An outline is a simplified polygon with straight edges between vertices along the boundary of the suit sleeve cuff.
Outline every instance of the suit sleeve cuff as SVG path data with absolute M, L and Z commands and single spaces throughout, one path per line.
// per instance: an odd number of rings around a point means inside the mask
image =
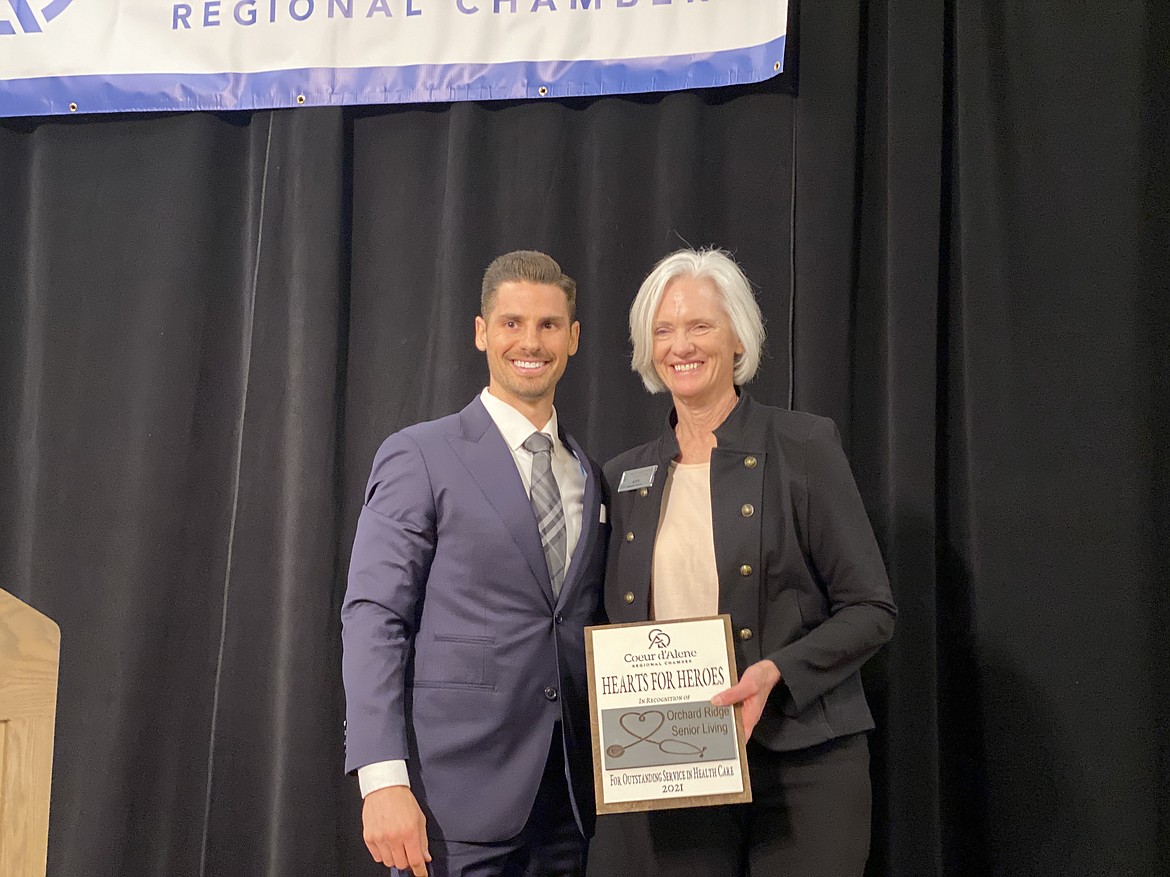
M 391 760 L 374 763 L 360 767 L 357 772 L 361 794 L 363 799 L 373 791 L 392 786 L 403 786 L 410 787 L 410 783 L 405 760 Z
M 785 661 L 783 655 L 778 653 L 766 657 L 771 659 L 781 673 L 781 678 L 772 693 L 769 699 L 783 714 L 791 718 L 799 716 L 816 698 L 817 694 L 813 692 L 809 686 L 802 685 L 799 670 L 794 661 Z

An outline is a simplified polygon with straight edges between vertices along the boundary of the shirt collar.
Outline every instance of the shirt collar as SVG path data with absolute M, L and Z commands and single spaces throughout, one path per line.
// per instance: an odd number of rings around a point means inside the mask
M 520 449 L 526 439 L 536 431 L 526 416 L 504 401 L 493 395 L 486 388 L 481 392 L 480 399 L 512 452 Z M 554 454 L 560 445 L 558 429 L 557 414 L 554 406 L 551 417 L 540 431 L 547 435 L 552 440 Z

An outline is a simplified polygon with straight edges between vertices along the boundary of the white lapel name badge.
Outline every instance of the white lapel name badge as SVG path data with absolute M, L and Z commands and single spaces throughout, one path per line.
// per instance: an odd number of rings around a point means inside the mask
M 658 465 L 649 466 L 624 471 L 619 483 L 618 492 L 622 492 L 644 488 L 652 486 Z

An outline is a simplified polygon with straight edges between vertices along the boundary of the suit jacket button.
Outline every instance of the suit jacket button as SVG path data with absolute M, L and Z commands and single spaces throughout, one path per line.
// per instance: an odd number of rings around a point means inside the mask
M 627 604 L 633 604 L 635 597 L 633 592 L 625 592 L 624 599 Z
M 746 577 L 751 575 L 753 570 L 751 566 L 747 564 L 743 564 L 739 569 L 740 575 Z
M 749 455 L 744 460 L 744 466 L 749 469 L 753 469 L 757 466 L 758 462 L 757 457 Z
M 634 532 L 630 531 L 625 534 L 625 540 L 628 542 L 633 542 L 635 537 Z
M 639 489 L 639 496 L 642 497 L 646 497 L 648 494 L 648 489 L 643 487 Z
M 743 517 L 751 517 L 754 513 L 754 506 L 749 503 L 741 506 L 740 512 Z
M 558 693 L 555 688 L 550 686 L 544 689 L 544 693 L 546 697 L 549 701 L 556 701 L 558 698 Z
M 751 639 L 753 635 L 752 629 L 748 628 L 742 628 L 739 632 L 739 636 L 741 640 L 746 641 Z
M 554 617 L 555 623 L 559 624 L 563 623 L 563 615 L 560 613 L 556 613 Z

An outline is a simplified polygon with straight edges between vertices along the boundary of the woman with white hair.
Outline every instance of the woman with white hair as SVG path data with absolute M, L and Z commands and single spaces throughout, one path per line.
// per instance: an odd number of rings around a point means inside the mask
M 839 877 L 863 874 L 869 847 L 871 800 L 867 731 L 874 728 L 858 670 L 892 635 L 896 611 L 882 559 L 832 420 L 759 404 L 740 388 L 757 374 L 764 337 L 761 313 L 742 270 L 725 252 L 681 250 L 661 260 L 642 284 L 629 313 L 634 367 L 650 392 L 670 391 L 675 405 L 662 435 L 615 458 L 605 467 L 613 527 L 605 585 L 605 606 L 611 623 L 698 617 L 726 613 L 732 618 L 739 683 L 715 697 L 716 705 L 741 704 L 753 793 L 752 803 L 601 817 L 590 854 L 589 875 L 789 875 Z

